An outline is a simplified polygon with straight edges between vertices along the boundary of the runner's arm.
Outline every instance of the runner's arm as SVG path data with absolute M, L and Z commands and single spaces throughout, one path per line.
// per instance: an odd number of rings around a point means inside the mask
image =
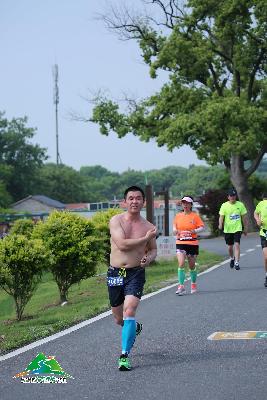
M 255 211 L 254 213 L 254 217 L 258 226 L 260 227 L 262 223 L 261 219 L 260 214 Z
M 219 220 L 219 225 L 218 226 L 219 230 L 222 230 L 223 229 L 224 219 L 224 215 L 221 215 L 220 213 Z
M 205 225 L 201 226 L 192 230 L 193 233 L 198 233 L 203 231 L 204 230 L 204 226 Z
M 152 262 L 154 261 L 157 255 L 157 247 L 156 238 L 152 238 L 154 239 L 151 239 L 149 243 L 148 242 L 147 250 L 146 254 L 144 256 L 141 261 L 141 266 L 145 267 L 146 266 L 147 266 Z

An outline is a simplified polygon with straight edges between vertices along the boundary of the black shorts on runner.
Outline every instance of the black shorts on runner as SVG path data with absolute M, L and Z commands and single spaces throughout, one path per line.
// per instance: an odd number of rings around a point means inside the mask
M 267 247 L 267 238 L 264 236 L 260 236 L 261 241 L 261 245 L 262 249 Z
M 199 254 L 199 247 L 198 245 L 180 244 L 176 244 L 176 253 L 183 253 L 187 255 L 188 256 L 195 256 Z
M 131 268 L 117 268 L 110 266 L 107 272 L 107 280 L 109 297 L 110 303 L 112 307 L 116 307 L 123 304 L 126 295 L 132 295 L 140 299 L 141 299 L 143 293 L 143 289 L 145 282 L 145 268 L 139 266 Z M 109 285 L 109 281 L 114 282 L 114 285 L 112 282 L 112 286 Z
M 231 233 L 224 233 L 225 241 L 227 245 L 234 245 L 234 243 L 240 243 L 240 241 L 242 233 L 241 231 L 237 231 L 239 232 Z

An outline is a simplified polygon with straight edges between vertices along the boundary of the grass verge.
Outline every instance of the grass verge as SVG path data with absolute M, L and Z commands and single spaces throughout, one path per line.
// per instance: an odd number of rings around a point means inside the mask
M 106 284 L 106 279 L 104 275 L 97 276 L 84 280 L 79 284 L 72 286 L 69 292 L 68 304 L 62 307 L 59 303 L 59 296 L 57 286 L 50 273 L 46 273 L 32 298 L 25 308 L 24 317 L 20 322 L 16 321 L 15 313 L 15 309 L 12 297 L 7 295 L 3 290 L 0 290 L 0 355 L 39 339 L 48 336 L 82 321 L 92 317 L 110 308 L 108 298 Z M 175 258 L 171 260 L 161 260 L 157 262 L 151 267 L 146 270 L 146 281 L 144 293 L 150 293 L 177 281 L 177 260 Z M 200 254 L 197 261 L 199 272 L 203 271 L 213 265 L 221 261 L 222 257 L 206 251 L 200 250 Z

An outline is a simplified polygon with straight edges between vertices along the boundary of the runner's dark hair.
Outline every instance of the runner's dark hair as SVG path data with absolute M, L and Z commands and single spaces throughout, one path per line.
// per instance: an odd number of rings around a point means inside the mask
M 124 199 L 126 199 L 128 192 L 132 191 L 136 192 L 134 191 L 140 191 L 142 195 L 144 201 L 145 199 L 145 194 L 143 190 L 143 189 L 138 186 L 131 186 L 127 188 L 124 193 Z

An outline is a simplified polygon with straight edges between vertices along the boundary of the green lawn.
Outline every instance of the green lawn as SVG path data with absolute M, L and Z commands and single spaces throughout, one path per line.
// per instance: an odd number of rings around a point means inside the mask
M 25 308 L 23 321 L 17 322 L 16 320 L 15 309 L 12 297 L 7 295 L 3 290 L 0 290 L 0 355 L 11 350 L 57 332 L 70 326 L 94 316 L 110 308 L 107 294 L 106 281 L 105 276 L 97 276 L 84 280 L 78 285 L 73 285 L 69 292 L 69 299 L 68 304 L 62 307 L 59 303 L 59 296 L 57 286 L 50 273 L 46 273 L 32 298 Z M 172 260 L 162 260 L 147 268 L 145 290 L 143 291 L 147 294 L 177 281 L 177 262 L 175 258 Z M 198 270 L 202 271 L 222 260 L 222 257 L 205 251 L 201 251 L 198 260 Z M 100 267 L 98 272 L 102 272 Z

